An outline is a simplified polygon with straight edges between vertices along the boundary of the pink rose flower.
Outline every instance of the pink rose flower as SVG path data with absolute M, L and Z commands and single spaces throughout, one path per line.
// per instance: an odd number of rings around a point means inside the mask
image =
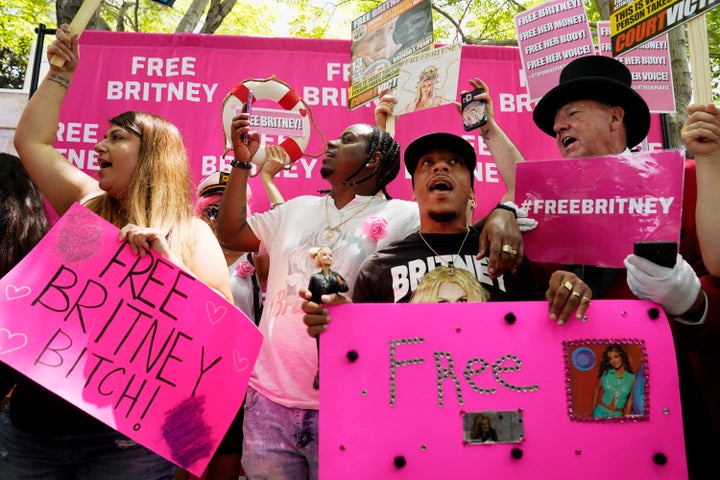
M 253 274 L 255 270 L 254 266 L 247 260 L 244 260 L 237 265 L 236 266 L 235 271 L 238 277 L 242 278 L 246 278 Z
M 383 238 L 387 236 L 388 232 L 387 233 L 388 222 L 384 218 L 375 216 L 369 216 L 363 225 L 362 229 L 364 234 L 372 241 L 376 242 Z

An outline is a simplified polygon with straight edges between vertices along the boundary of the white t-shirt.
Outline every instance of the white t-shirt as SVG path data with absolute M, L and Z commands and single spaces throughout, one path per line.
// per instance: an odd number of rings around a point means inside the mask
M 318 366 L 318 353 L 315 339 L 309 336 L 303 322 L 302 301 L 298 294 L 300 288 L 307 288 L 311 275 L 318 270 L 308 252 L 311 248 L 329 246 L 333 253 L 332 269 L 344 277 L 349 284 L 350 290 L 347 295 L 352 297 L 354 279 L 361 263 L 369 254 L 419 229 L 419 213 L 416 203 L 402 200 L 387 200 L 379 197 L 357 196 L 341 210 L 337 210 L 332 199 L 327 202 L 327 213 L 333 228 L 360 210 L 364 210 L 334 230 L 334 236 L 328 240 L 328 222 L 326 218 L 326 197 L 300 196 L 285 203 L 282 207 L 249 217 L 247 221 L 252 230 L 269 252 L 270 262 L 266 299 L 260 326 L 264 339 L 258 359 L 250 379 L 250 385 L 262 394 L 278 404 L 293 408 L 319 409 L 319 392 L 312 387 Z M 370 216 L 381 217 L 387 221 L 387 236 L 376 242 L 363 233 L 363 224 Z

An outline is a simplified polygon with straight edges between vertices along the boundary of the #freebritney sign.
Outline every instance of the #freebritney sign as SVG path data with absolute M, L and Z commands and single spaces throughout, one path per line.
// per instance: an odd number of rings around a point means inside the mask
M 623 268 L 623 259 L 632 252 L 634 241 L 679 241 L 684 173 L 684 153 L 678 149 L 658 152 L 632 153 L 615 156 L 518 163 L 516 170 L 516 202 L 529 211 L 529 217 L 539 221 L 539 227 L 523 236 L 527 256 L 534 261 L 567 264 L 576 264 Z

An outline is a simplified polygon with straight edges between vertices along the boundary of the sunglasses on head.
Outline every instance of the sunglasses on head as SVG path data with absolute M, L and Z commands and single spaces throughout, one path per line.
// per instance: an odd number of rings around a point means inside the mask
M 209 220 L 213 221 L 217 218 L 219 211 L 219 205 L 211 205 L 207 207 L 202 211 L 202 212 L 205 217 Z

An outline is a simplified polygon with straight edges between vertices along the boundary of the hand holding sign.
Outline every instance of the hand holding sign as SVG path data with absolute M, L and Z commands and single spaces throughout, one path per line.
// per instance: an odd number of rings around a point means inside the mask
M 47 47 L 47 57 L 51 67 L 51 71 L 74 72 L 77 66 L 79 58 L 78 40 L 78 36 L 73 36 L 71 28 L 68 24 L 63 24 L 56 30 L 56 39 Z M 65 88 L 69 87 L 69 79 L 63 79 Z
M 384 89 L 379 92 L 379 101 L 374 110 L 374 116 L 375 126 L 381 130 L 387 131 L 389 134 L 394 136 L 395 132 L 395 125 L 397 117 L 394 113 L 394 108 L 397 103 L 397 98 L 394 94 L 394 92 L 390 92 L 390 89 Z
M 117 228 L 82 206 L 74 204 L 26 257 L 0 280 L 0 360 L 109 426 L 200 477 L 243 401 L 247 383 L 262 342 L 262 334 L 252 322 L 223 297 L 189 273 L 159 254 L 159 243 L 150 229 L 125 228 L 122 241 Z
M 99 6 L 102 0 L 85 0 L 70 24 L 69 31 L 70 36 L 77 35 L 79 37 L 86 27 L 89 21 Z M 66 60 L 57 54 L 54 54 L 50 59 L 50 63 L 58 68 L 62 68 L 64 65 Z M 58 33 L 59 35 L 62 29 L 58 29 Z

